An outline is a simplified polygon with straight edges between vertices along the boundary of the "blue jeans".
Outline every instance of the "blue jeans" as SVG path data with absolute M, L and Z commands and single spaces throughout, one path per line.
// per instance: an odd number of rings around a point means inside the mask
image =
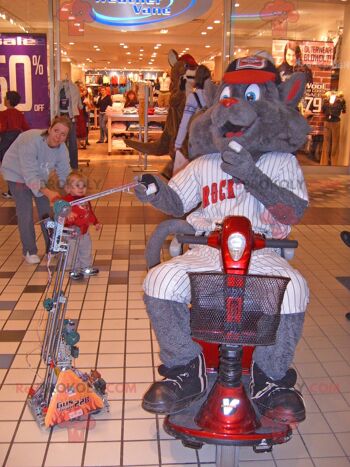
M 99 118 L 100 136 L 100 141 L 104 142 L 103 141 L 108 138 L 108 134 L 106 125 L 105 112 L 100 112 L 99 114 Z

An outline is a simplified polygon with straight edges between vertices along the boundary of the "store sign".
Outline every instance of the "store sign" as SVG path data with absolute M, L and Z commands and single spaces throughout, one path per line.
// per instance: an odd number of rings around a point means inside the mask
M 5 110 L 4 101 L 5 94 L 9 90 L 18 92 L 21 96 L 21 101 L 17 109 L 24 112 L 30 128 L 47 128 L 50 116 L 49 107 L 49 97 L 47 67 L 47 50 L 46 35 L 42 34 L 4 34 L 0 33 L 0 110 Z
M 171 26 L 189 21 L 205 13 L 211 6 L 213 0 L 113 0 L 88 0 L 92 7 L 90 14 L 94 21 L 104 25 L 122 27 L 146 27 L 149 29 L 158 27 Z

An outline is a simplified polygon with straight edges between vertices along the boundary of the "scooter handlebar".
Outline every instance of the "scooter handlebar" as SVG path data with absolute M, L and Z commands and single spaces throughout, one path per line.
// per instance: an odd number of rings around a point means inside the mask
M 282 239 L 265 239 L 265 248 L 298 248 L 298 241 L 294 240 Z M 180 244 L 195 244 L 208 245 L 208 237 L 204 236 L 196 236 L 179 234 L 175 236 Z
M 265 248 L 297 248 L 298 246 L 298 241 L 294 240 L 282 239 L 266 239 L 265 242 Z
M 177 236 L 176 234 L 176 238 L 180 244 L 196 244 L 207 245 L 208 243 L 208 237 L 203 236 L 199 236 L 189 235 L 178 234 Z

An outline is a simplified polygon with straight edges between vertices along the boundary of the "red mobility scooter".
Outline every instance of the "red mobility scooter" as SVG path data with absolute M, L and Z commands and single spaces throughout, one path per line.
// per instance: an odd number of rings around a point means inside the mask
M 287 442 L 292 436 L 292 427 L 286 424 L 277 423 L 259 414 L 247 394 L 252 353 L 256 345 L 270 345 L 274 344 L 280 317 L 280 309 L 285 289 L 290 279 L 282 277 L 247 275 L 252 250 L 267 248 L 291 249 L 297 247 L 297 241 L 268 239 L 261 235 L 253 233 L 250 221 L 246 217 L 230 216 L 225 218 L 219 228 L 205 237 L 195 237 L 191 235 L 177 235 L 178 243 L 203 244 L 220 249 L 222 254 L 223 272 L 189 273 L 190 277 L 192 298 L 191 312 L 191 328 L 193 338 L 199 341 L 203 348 L 207 366 L 210 385 L 209 392 L 190 406 L 178 413 L 169 415 L 165 418 L 164 428 L 167 433 L 180 440 L 186 447 L 199 449 L 205 444 L 216 445 L 216 467 L 237 467 L 239 463 L 239 446 L 252 446 L 255 452 L 268 452 L 272 450 L 273 445 Z M 176 221 L 166 221 L 158 226 L 158 242 L 161 235 L 165 239 Z M 154 249 L 155 245 L 151 236 L 148 247 Z M 185 221 L 177 221 L 181 232 L 181 224 Z

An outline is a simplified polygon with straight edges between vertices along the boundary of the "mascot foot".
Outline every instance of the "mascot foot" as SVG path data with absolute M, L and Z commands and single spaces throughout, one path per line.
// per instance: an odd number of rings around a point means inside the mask
M 203 353 L 198 356 L 186 365 L 173 367 L 169 368 L 162 365 L 162 374 L 166 379 L 153 383 L 144 396 L 142 404 L 143 409 L 152 413 L 161 414 L 169 414 L 179 412 L 190 405 L 194 401 L 200 397 L 205 393 L 207 386 L 207 380 L 205 363 Z
M 136 140 L 129 139 L 125 139 L 124 141 L 126 145 L 127 146 L 132 148 L 139 152 L 144 153 L 142 154 L 160 155 L 164 155 L 168 154 L 169 150 L 169 148 L 167 147 L 163 147 L 160 141 L 150 142 L 146 143 Z
M 261 415 L 280 423 L 291 424 L 305 420 L 305 408 L 303 399 L 301 393 L 293 387 L 296 382 L 297 376 L 294 369 L 289 369 L 284 377 L 280 380 L 276 381 L 269 379 L 261 369 L 254 362 L 252 366 L 250 389 L 252 401 L 254 402 Z

